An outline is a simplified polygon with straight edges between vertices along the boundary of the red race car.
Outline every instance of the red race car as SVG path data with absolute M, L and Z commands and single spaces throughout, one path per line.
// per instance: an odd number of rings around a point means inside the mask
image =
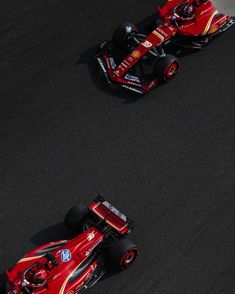
M 142 28 L 138 28 L 130 23 L 125 23 L 116 29 L 110 42 L 105 41 L 99 46 L 96 58 L 101 69 L 105 77 L 109 84 L 121 86 L 123 88 L 140 94 L 144 94 L 160 84 L 171 80 L 178 72 L 180 63 L 176 56 L 182 55 L 189 50 L 200 50 L 211 40 L 231 27 L 235 22 L 235 18 L 229 16 L 218 12 L 211 0 L 169 0 L 162 8 L 158 7 L 158 15 L 152 23 Z
M 82 232 L 71 240 L 67 240 L 52 242 L 35 249 L 27 254 L 11 269 L 6 272 L 7 277 L 6 290 L 7 294 L 35 293 L 68 294 L 82 293 L 87 289 L 93 286 L 107 271 L 111 266 L 119 270 L 125 270 L 133 263 L 137 256 L 138 252 L 137 246 L 129 240 L 125 238 L 131 231 L 133 227 L 133 222 L 127 217 L 100 196 L 96 196 L 98 197 L 87 207 L 83 205 L 77 205 L 72 208 L 65 217 L 65 224 L 74 232 Z

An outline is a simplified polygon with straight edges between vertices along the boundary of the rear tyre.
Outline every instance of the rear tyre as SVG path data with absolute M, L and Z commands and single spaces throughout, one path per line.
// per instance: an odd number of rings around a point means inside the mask
M 174 78 L 178 72 L 179 68 L 179 60 L 174 56 L 169 54 L 163 57 L 162 57 L 156 61 L 154 68 L 154 74 L 157 79 L 162 82 L 167 82 Z
M 75 233 L 80 232 L 83 230 L 83 226 L 85 218 L 88 216 L 89 211 L 87 207 L 85 205 L 81 204 L 78 204 L 74 206 L 69 210 L 64 219 L 64 223 L 71 231 Z
M 127 22 L 119 26 L 114 32 L 112 38 L 113 43 L 118 47 L 121 49 L 125 49 L 128 48 L 129 43 L 132 38 L 133 38 L 133 34 L 138 31 L 136 27 L 132 24 Z
M 137 246 L 127 239 L 123 239 L 118 242 L 112 246 L 108 254 L 108 261 L 112 267 L 113 267 L 118 270 L 123 270 L 127 269 L 130 265 L 132 265 L 136 258 L 138 254 L 138 250 Z

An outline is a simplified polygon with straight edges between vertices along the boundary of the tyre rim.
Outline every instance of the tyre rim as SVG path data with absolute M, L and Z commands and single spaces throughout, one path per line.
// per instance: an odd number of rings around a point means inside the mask
M 177 73 L 178 69 L 178 65 L 177 63 L 173 63 L 171 64 L 167 67 L 165 71 L 165 75 L 166 79 L 170 79 L 174 77 Z
M 135 249 L 136 250 L 131 250 L 125 253 L 121 261 L 121 268 L 126 268 L 130 266 L 133 262 L 135 259 L 137 255 L 137 250 Z

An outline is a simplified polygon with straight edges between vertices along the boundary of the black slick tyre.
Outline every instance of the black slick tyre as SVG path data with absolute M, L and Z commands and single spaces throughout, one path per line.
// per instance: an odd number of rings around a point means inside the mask
M 74 206 L 69 210 L 64 219 L 64 223 L 69 229 L 70 230 L 75 233 L 80 232 L 82 231 L 83 227 L 84 221 L 89 212 L 88 208 L 84 205 L 82 204 L 78 204 Z
M 117 27 L 117 28 L 114 32 L 112 38 L 113 43 L 118 47 L 121 49 L 126 49 L 128 46 L 128 42 L 132 37 L 134 32 L 137 32 L 137 28 L 132 24 L 127 22 Z
M 167 82 L 174 78 L 178 72 L 180 63 L 179 64 L 179 60 L 174 56 L 170 54 L 164 56 L 159 58 L 156 62 L 154 66 L 153 72 L 155 77 L 161 82 Z
M 138 250 L 137 246 L 127 239 L 122 239 L 113 245 L 110 249 L 108 253 L 108 261 L 111 266 L 118 270 L 124 270 L 131 266 L 135 260 L 138 254 Z

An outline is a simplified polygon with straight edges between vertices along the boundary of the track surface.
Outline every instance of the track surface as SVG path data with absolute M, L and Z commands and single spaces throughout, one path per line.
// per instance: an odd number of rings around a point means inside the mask
M 172 82 L 155 90 L 145 98 L 134 99 L 126 93 L 116 93 L 109 90 L 96 77 L 92 56 L 94 45 L 111 36 L 113 28 L 125 21 L 137 22 L 153 12 L 157 3 L 153 0 L 143 1 L 37 0 L 1 1 L 0 36 L 0 188 L 0 272 L 13 265 L 17 259 L 34 246 L 55 239 L 62 239 L 68 234 L 61 223 L 68 208 L 76 202 L 89 203 L 97 193 L 101 193 L 137 222 L 131 238 L 140 246 L 140 256 L 134 266 L 124 273 L 106 278 L 88 293 L 137 294 L 202 294 L 235 294 L 234 180 L 235 176 L 235 89 L 234 85 L 235 67 L 235 28 L 231 29 L 201 52 L 182 59 L 181 73 Z

